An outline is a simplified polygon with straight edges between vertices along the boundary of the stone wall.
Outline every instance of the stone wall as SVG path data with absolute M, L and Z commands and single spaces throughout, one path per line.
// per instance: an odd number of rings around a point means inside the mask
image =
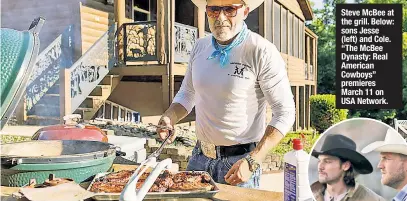
M 159 156 L 158 160 L 163 160 L 168 158 L 172 158 L 173 163 L 177 163 L 179 166 L 179 170 L 182 171 L 186 170 L 187 165 L 192 153 L 193 147 L 179 146 L 170 145 L 166 145 Z M 161 144 L 159 143 L 154 139 L 148 139 L 146 145 L 145 143 L 145 148 L 148 156 L 159 148 Z
M 262 166 L 263 172 L 267 172 L 279 170 L 282 170 L 283 166 L 282 168 L 283 161 L 282 163 L 282 157 L 276 154 L 270 154 L 268 155 L 267 155 L 265 160 L 263 161 Z

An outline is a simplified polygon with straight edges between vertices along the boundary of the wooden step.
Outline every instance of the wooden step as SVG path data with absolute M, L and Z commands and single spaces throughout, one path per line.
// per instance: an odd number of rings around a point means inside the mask
M 45 94 L 39 101 L 37 104 L 52 105 L 58 105 L 59 107 L 60 103 L 60 98 L 59 94 Z
M 100 96 L 88 96 L 80 105 L 78 108 L 94 108 L 98 106 L 96 105 L 102 101 L 102 97 Z
M 56 125 L 60 124 L 60 118 L 58 117 L 46 117 L 34 115 L 29 115 L 28 117 L 27 115 L 26 125 L 36 125 L 41 126 Z
M 106 75 L 102 80 L 100 84 L 103 85 L 112 85 L 113 83 L 113 79 L 117 79 L 121 77 L 118 75 Z
M 59 81 L 57 81 L 47 92 L 47 94 L 60 94 L 60 88 Z
M 48 117 L 59 117 L 60 115 L 60 108 L 59 104 L 57 105 L 49 105 L 41 104 L 37 104 L 26 114 L 31 115 L 41 116 Z
M 90 94 L 90 96 L 99 96 L 108 95 L 106 94 L 107 92 L 110 96 L 111 90 L 111 85 L 97 85 L 94 89 Z

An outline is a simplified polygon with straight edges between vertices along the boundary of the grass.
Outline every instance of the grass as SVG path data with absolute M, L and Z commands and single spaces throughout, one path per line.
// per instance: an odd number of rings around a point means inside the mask
M 301 138 L 301 134 L 303 134 L 305 138 L 304 147 L 303 149 L 309 154 L 313 145 L 319 137 L 318 133 L 314 135 L 312 131 L 300 131 L 298 132 L 293 132 L 287 133 L 287 134 L 280 142 L 277 147 L 273 148 L 269 153 L 274 155 L 278 155 L 281 158 L 288 152 L 293 150 L 292 145 L 292 140 L 296 138 Z
M 31 137 L 29 136 L 25 136 L 9 135 L 1 135 L 0 142 L 1 144 L 10 143 L 18 142 L 29 141 L 31 140 Z

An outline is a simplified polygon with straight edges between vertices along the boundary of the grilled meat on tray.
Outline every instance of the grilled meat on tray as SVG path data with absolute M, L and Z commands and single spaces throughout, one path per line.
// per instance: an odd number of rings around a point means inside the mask
M 213 190 L 213 186 L 210 183 L 211 179 L 209 175 L 204 173 L 194 172 L 181 172 L 176 174 L 172 174 L 167 170 L 160 174 L 148 192 L 169 192 L 192 191 L 208 191 Z M 91 192 L 118 193 L 122 192 L 129 179 L 134 172 L 134 171 L 123 170 L 115 173 L 111 173 L 96 180 L 93 184 L 91 188 Z M 140 189 L 149 175 L 149 173 L 143 173 L 136 185 L 136 189 Z

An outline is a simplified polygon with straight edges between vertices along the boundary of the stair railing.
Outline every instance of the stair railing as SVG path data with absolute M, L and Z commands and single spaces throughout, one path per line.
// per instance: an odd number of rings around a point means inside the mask
M 108 100 L 105 100 L 95 115 L 95 119 L 102 119 L 113 120 L 123 122 L 140 122 L 141 118 L 139 112 L 137 112 L 128 108 Z
M 62 34 L 61 34 L 49 45 L 38 55 L 33 72 L 29 79 L 27 84 L 26 93 L 24 97 L 24 121 L 27 115 L 27 114 L 49 90 L 54 84 L 58 82 L 59 78 L 59 72 L 61 68 L 72 65 L 74 53 L 72 41 L 73 33 L 73 26 L 69 25 Z
M 114 65 L 115 61 L 114 56 L 116 24 L 112 24 L 109 28 L 73 65 L 69 68 L 61 69 L 60 82 L 60 91 L 61 117 L 74 112 L 92 91 L 102 80 L 108 73 Z

